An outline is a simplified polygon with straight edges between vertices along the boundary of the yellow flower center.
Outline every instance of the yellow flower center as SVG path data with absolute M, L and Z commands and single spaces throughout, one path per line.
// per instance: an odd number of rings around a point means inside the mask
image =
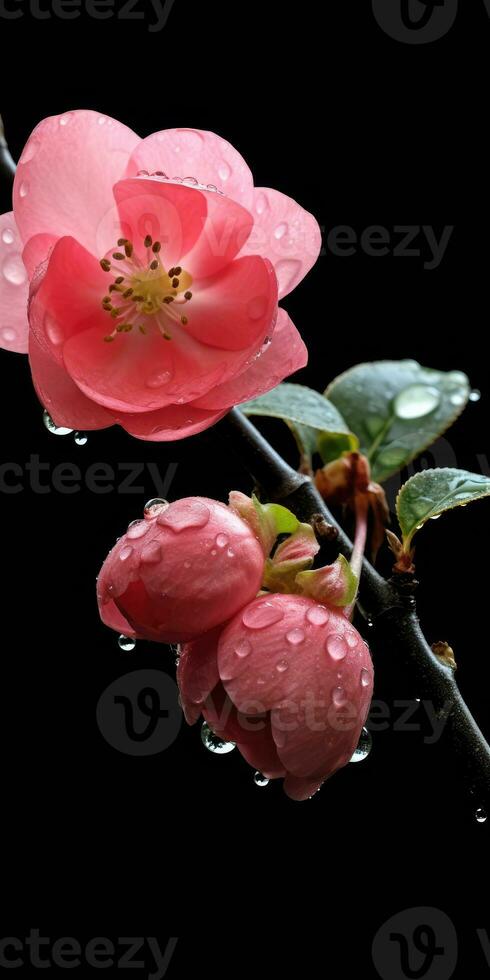
M 190 290 L 192 276 L 179 266 L 166 270 L 160 260 L 161 244 L 148 235 L 144 241 L 145 261 L 135 254 L 133 243 L 126 239 L 119 239 L 118 248 L 122 251 L 114 251 L 111 258 L 103 258 L 100 263 L 104 271 L 116 275 L 102 301 L 102 307 L 115 323 L 113 331 L 104 337 L 105 342 L 113 341 L 119 333 L 125 333 L 137 328 L 144 335 L 147 331 L 149 317 L 153 319 L 164 339 L 171 340 L 170 326 L 176 322 L 186 326 L 188 317 L 180 313 L 178 308 L 188 303 L 192 297 Z

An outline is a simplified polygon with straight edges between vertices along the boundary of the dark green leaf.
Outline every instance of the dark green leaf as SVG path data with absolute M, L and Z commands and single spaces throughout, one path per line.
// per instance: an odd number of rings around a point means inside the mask
M 422 471 L 411 478 L 402 486 L 397 498 L 397 513 L 406 551 L 414 535 L 428 519 L 435 518 L 445 511 L 490 495 L 490 479 L 483 475 L 453 468 L 442 468 Z

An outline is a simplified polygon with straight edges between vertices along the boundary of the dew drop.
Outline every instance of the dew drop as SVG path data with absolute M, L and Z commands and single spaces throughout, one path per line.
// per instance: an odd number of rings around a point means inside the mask
M 184 499 L 171 504 L 163 513 L 159 514 L 157 520 L 159 525 L 168 527 L 175 532 L 178 533 L 191 528 L 199 528 L 204 526 L 208 523 L 210 516 L 209 508 L 202 502 L 197 500 L 186 500 Z
M 43 422 L 47 430 L 52 434 L 61 436 L 70 434 L 74 431 L 69 428 L 61 426 L 57 426 L 47 411 L 45 410 L 43 413 Z
M 253 779 L 255 784 L 260 787 L 265 787 L 269 784 L 270 780 L 259 771 L 255 771 Z
M 39 147 L 39 142 L 32 138 L 26 146 L 22 155 L 19 161 L 21 165 L 27 164 L 29 162 L 34 158 L 38 151 Z
M 60 127 L 64 127 L 68 125 L 72 118 L 72 113 L 68 113 L 60 117 L 59 122 Z
M 480 807 L 476 810 L 475 814 L 475 818 L 478 823 L 485 823 L 487 819 L 487 813 L 485 809 Z
M 332 700 L 335 707 L 342 707 L 346 702 L 346 694 L 345 689 L 339 686 L 334 689 L 332 693 Z
M 235 743 L 231 742 L 227 742 L 218 737 L 211 729 L 206 722 L 204 722 L 201 729 L 201 739 L 203 744 L 207 750 L 215 754 L 226 754 L 232 751 L 235 747 Z
M 283 292 L 291 289 L 295 279 L 301 270 L 301 262 L 296 259 L 283 259 L 276 264 L 275 269 L 277 279 L 280 291 Z
M 283 673 L 287 671 L 289 667 L 289 664 L 287 660 L 283 659 L 278 662 L 276 666 L 276 670 L 280 673 Z
M 129 525 L 126 537 L 132 540 L 135 540 L 143 536 L 149 531 L 150 525 L 143 520 L 135 520 Z
M 228 557 L 233 558 L 235 554 L 235 553 L 232 548 L 228 548 L 227 553 Z
M 288 231 L 288 225 L 286 222 L 282 222 L 275 228 L 274 233 L 274 237 L 278 240 L 282 239 Z
M 85 433 L 76 431 L 74 434 L 74 441 L 76 445 L 81 446 L 85 446 L 88 441 L 88 437 Z
M 440 402 L 440 395 L 437 389 L 424 384 L 413 384 L 402 390 L 394 400 L 394 410 L 399 419 L 410 420 L 423 417 L 432 412 L 437 408 Z
M 363 727 L 358 744 L 350 761 L 352 763 L 356 763 L 362 761 L 367 758 L 371 751 L 372 747 L 372 736 L 369 730 L 365 727 Z
M 105 116 L 100 116 L 98 119 L 98 125 L 101 126 L 105 125 L 105 124 L 107 120 Z
M 44 324 L 48 338 L 53 345 L 58 346 L 64 339 L 63 331 L 55 319 L 48 315 L 45 320 Z
M 231 168 L 226 161 L 222 161 L 218 169 L 219 178 L 223 181 L 227 181 L 231 175 Z
M 362 668 L 360 675 L 360 681 L 361 687 L 366 688 L 370 686 L 371 680 L 371 676 L 369 672 L 366 668 Z
M 460 406 L 464 404 L 466 399 L 464 394 L 456 392 L 450 396 L 450 401 L 452 405 L 456 406 Z
M 13 343 L 16 339 L 17 334 L 15 330 L 11 328 L 7 327 L 3 327 L 0 332 L 0 336 L 5 343 Z
M 159 562 L 162 556 L 161 547 L 158 541 L 150 541 L 143 549 L 141 555 L 141 562 L 147 564 L 155 564 Z
M 436 514 L 438 515 L 434 515 L 429 519 L 434 520 L 438 520 L 441 516 L 441 514 Z
M 271 625 L 281 620 L 284 615 L 283 610 L 278 606 L 269 601 L 264 601 L 259 603 L 252 603 L 244 612 L 242 618 L 243 624 L 250 629 L 259 630 Z
M 215 542 L 218 548 L 221 549 L 225 548 L 228 544 L 229 540 L 228 535 L 221 533 L 216 536 Z
M 256 297 L 249 301 L 247 308 L 248 315 L 251 320 L 258 320 L 262 318 L 266 312 L 268 304 L 268 299 L 264 294 Z
M 21 183 L 19 190 L 19 194 L 21 198 L 25 198 L 27 195 L 29 191 L 29 187 L 28 183 L 24 181 L 24 182 Z
M 161 513 L 162 513 L 170 506 L 168 501 L 163 498 L 152 498 L 145 503 L 144 508 L 144 514 L 145 518 L 150 519 L 157 517 Z
M 447 380 L 452 382 L 458 384 L 466 385 L 467 381 L 467 377 L 463 372 L 459 371 L 452 371 L 447 374 Z
M 128 637 L 123 634 L 121 634 L 118 639 L 119 648 L 125 652 L 130 652 L 134 650 L 136 645 L 135 639 Z
M 244 639 L 238 641 L 234 649 L 237 656 L 242 659 L 250 655 L 252 651 L 252 646 L 248 640 Z
M 326 640 L 326 648 L 327 652 L 332 659 L 336 661 L 342 660 L 346 657 L 348 650 L 347 645 L 343 637 L 338 634 L 330 634 Z
M 119 554 L 119 559 L 124 562 L 125 561 L 131 556 L 133 552 L 133 548 L 131 546 L 127 545 L 121 549 L 121 550 Z
M 357 645 L 358 641 L 358 637 L 356 633 L 352 632 L 348 632 L 345 636 L 346 636 L 347 645 L 348 645 L 350 649 L 354 649 Z
M 20 255 L 11 255 L 6 258 L 2 267 L 3 276 L 11 285 L 21 285 L 27 281 L 27 273 L 21 257 Z
M 295 628 L 286 634 L 286 640 L 291 646 L 295 646 L 299 645 L 304 642 L 305 636 L 304 631 L 300 628 Z
M 213 557 L 217 555 L 217 551 L 214 549 L 212 549 L 210 553 Z
M 193 566 L 192 565 L 191 561 L 187 560 L 185 560 L 184 563 L 184 568 L 188 570 L 189 569 Z
M 309 608 L 306 613 L 306 620 L 313 625 L 323 625 L 328 622 L 329 616 L 328 610 L 323 605 L 316 605 Z
M 14 232 L 9 228 L 5 228 L 2 233 L 2 240 L 5 244 L 9 245 L 14 242 Z
M 162 387 L 170 381 L 172 376 L 171 372 L 169 370 L 165 370 L 151 375 L 146 381 L 146 386 L 151 389 L 154 389 Z
M 260 214 L 264 213 L 268 207 L 268 202 L 266 197 L 263 193 L 259 193 L 256 199 L 255 204 L 256 213 Z
M 477 402 L 481 399 L 481 393 L 478 389 L 474 389 L 470 392 L 469 397 L 469 401 L 472 402 Z

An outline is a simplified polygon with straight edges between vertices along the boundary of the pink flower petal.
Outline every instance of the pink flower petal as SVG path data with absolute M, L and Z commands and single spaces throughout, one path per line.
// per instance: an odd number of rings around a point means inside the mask
M 40 402 L 46 408 L 56 425 L 86 430 L 102 429 L 115 424 L 116 419 L 103 408 L 86 397 L 77 387 L 66 371 L 38 341 L 32 330 L 29 339 L 29 357 L 33 383 Z
M 279 309 L 276 325 L 271 341 L 243 372 L 229 381 L 216 386 L 196 402 L 196 407 L 214 410 L 239 404 L 244 401 L 254 398 L 270 390 L 291 374 L 306 365 L 308 358 L 307 349 L 299 333 L 285 310 Z
M 102 337 L 112 329 L 110 317 L 101 309 L 101 301 L 107 290 L 107 277 L 94 257 L 74 239 L 64 237 L 54 245 L 44 276 L 32 284 L 29 312 L 30 325 L 40 344 L 45 347 L 59 364 L 63 363 L 63 343 L 76 333 L 96 325 Z
M 163 441 L 174 441 L 186 438 L 199 433 L 214 425 L 226 414 L 226 410 L 214 413 L 195 408 L 191 405 L 171 405 L 159 410 L 149 413 L 140 413 L 133 415 L 119 413 L 118 422 L 129 434 L 141 440 L 158 442 Z
M 195 279 L 214 276 L 228 265 L 242 250 L 253 228 L 253 217 L 246 209 L 230 198 L 210 192 L 201 192 L 206 202 L 206 219 L 200 235 L 192 249 L 182 254 L 181 263 Z
M 119 228 L 114 236 L 114 244 L 121 234 L 132 242 L 136 252 L 144 261 L 146 254 L 143 244 L 145 239 L 149 234 L 154 242 L 159 241 L 162 246 L 160 257 L 166 270 L 179 263 L 183 256 L 191 251 L 202 234 L 207 220 L 207 204 L 205 195 L 194 188 L 145 178 L 134 178 L 119 181 L 114 188 L 114 196 L 117 204 L 119 219 Z
M 217 662 L 217 643 L 222 627 L 220 626 L 182 647 L 177 669 L 177 679 L 183 708 L 186 719 L 189 724 L 194 724 L 201 714 L 203 703 L 219 682 L 219 676 Z
M 58 239 L 55 235 L 45 234 L 39 234 L 30 238 L 24 247 L 23 252 L 23 260 L 28 273 L 29 279 L 31 280 L 39 268 L 49 257 L 52 250 Z
M 0 347 L 20 353 L 26 353 L 28 348 L 28 325 L 27 314 L 28 292 L 28 276 L 22 258 L 22 245 L 13 214 L 7 213 L 0 216 Z
M 201 342 L 214 347 L 230 351 L 238 351 L 253 347 L 258 352 L 267 334 L 272 335 L 277 316 L 277 286 L 275 274 L 270 263 L 257 256 L 247 256 L 232 262 L 216 276 L 196 283 L 189 309 L 186 332 Z
M 303 801 L 308 799 L 312 796 L 319 790 L 325 779 L 317 780 L 310 780 L 290 774 L 288 774 L 283 785 L 284 791 L 289 798 L 296 801 Z
M 238 740 L 237 746 L 244 759 L 267 778 L 272 779 L 286 776 L 286 771 L 278 755 L 272 736 L 269 717 L 263 726 L 252 733 L 244 740 Z M 249 719 L 250 725 L 256 724 L 255 719 Z
M 247 207 L 251 204 L 253 192 L 253 177 L 247 165 L 237 150 L 225 140 L 211 132 L 191 129 L 169 129 L 152 135 L 142 141 L 133 152 L 128 167 L 128 174 L 133 175 L 142 169 L 151 172 L 162 171 L 169 177 L 193 177 L 203 184 L 211 184 L 216 186 L 228 196 Z
M 315 263 L 319 255 L 321 247 L 321 231 L 315 218 L 292 199 L 278 191 L 268 188 L 256 188 L 254 192 L 254 202 L 251 210 L 254 216 L 254 228 L 241 254 L 260 254 L 269 258 L 274 266 L 278 280 L 280 299 L 293 290 Z
M 44 119 L 34 131 L 25 147 L 18 166 L 14 186 L 14 211 L 23 243 L 39 233 L 50 233 L 60 236 L 72 236 L 95 254 L 103 254 L 112 244 L 111 231 L 107 223 L 107 214 L 113 207 L 112 189 L 115 182 L 124 175 L 131 153 L 140 142 L 138 136 L 121 123 L 89 110 L 79 110 Z

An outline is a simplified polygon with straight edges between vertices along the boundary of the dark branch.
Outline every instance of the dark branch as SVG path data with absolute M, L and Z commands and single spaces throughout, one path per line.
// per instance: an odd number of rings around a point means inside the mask
M 411 590 L 404 591 L 403 582 L 387 581 L 364 559 L 360 588 L 360 601 L 376 624 L 376 637 L 397 651 L 417 685 L 421 698 L 430 699 L 439 719 L 447 718 L 444 738 L 459 760 L 461 777 L 477 796 L 479 806 L 488 799 L 490 784 L 490 748 L 467 707 L 456 684 L 453 670 L 441 662 L 433 653 L 421 630 Z M 328 541 L 324 547 L 328 558 L 333 560 L 339 551 L 349 559 L 353 545 L 326 505 L 309 478 L 293 470 L 279 455 L 240 411 L 234 408 L 217 426 L 217 430 L 229 439 L 240 460 L 269 499 L 279 501 L 290 508 L 301 521 L 310 522 L 319 514 L 338 531 L 337 539 Z

